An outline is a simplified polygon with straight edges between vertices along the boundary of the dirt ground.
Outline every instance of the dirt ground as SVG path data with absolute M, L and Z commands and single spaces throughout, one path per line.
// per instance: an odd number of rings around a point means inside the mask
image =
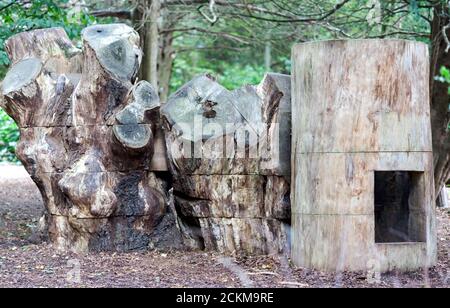
M 431 269 L 406 274 L 402 273 L 390 273 L 382 275 L 381 279 L 367 280 L 367 273 L 345 273 L 333 275 L 293 267 L 287 258 L 278 256 L 264 257 L 245 257 L 231 258 L 211 253 L 199 252 L 153 251 L 134 253 L 105 253 L 85 255 L 63 254 L 55 252 L 49 243 L 34 243 L 30 238 L 44 209 L 37 189 L 21 166 L 0 165 L 0 287 L 138 287 L 196 287 L 200 288 L 215 287 L 292 287 L 296 288 L 323 287 L 450 287 L 450 210 L 438 210 L 439 236 L 439 265 Z

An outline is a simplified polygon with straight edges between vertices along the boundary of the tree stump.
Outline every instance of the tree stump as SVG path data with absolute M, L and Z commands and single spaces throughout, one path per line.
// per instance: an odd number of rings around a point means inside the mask
M 259 254 L 278 253 L 285 250 L 288 243 L 287 234 L 290 222 L 289 184 L 290 170 L 290 76 L 268 74 L 259 86 L 247 86 L 239 90 L 229 91 L 217 83 L 211 75 L 198 76 L 175 93 L 161 109 L 165 129 L 170 169 L 174 176 L 172 205 L 177 214 L 179 226 L 186 244 L 194 248 L 204 248 L 225 253 Z
M 293 222 L 292 259 L 297 266 L 328 271 L 363 270 L 379 271 L 420 269 L 435 264 L 437 257 L 433 176 L 433 163 L 430 121 L 429 88 L 429 67 L 428 46 L 415 42 L 389 40 L 330 41 L 297 45 L 293 50 L 293 167 L 292 199 Z
M 165 218 L 168 209 L 165 183 L 150 169 L 154 152 L 155 134 L 158 128 L 160 103 L 157 93 L 150 84 L 144 81 L 135 83 L 135 78 L 142 56 L 139 46 L 139 35 L 131 28 L 122 24 L 92 26 L 82 31 L 83 50 L 78 50 L 69 39 L 63 29 L 46 29 L 22 33 L 11 38 L 6 43 L 6 49 L 13 65 L 2 83 L 2 107 L 16 122 L 20 128 L 21 137 L 17 149 L 17 155 L 41 191 L 47 211 L 48 228 L 51 240 L 60 249 L 78 252 L 111 250 L 124 251 L 146 248 L 153 240 L 159 241 L 173 235 L 168 241 L 175 245 L 176 231 L 175 222 L 171 222 Z

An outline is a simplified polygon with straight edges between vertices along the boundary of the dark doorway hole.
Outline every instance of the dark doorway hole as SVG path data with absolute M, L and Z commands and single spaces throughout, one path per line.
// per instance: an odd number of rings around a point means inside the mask
M 420 242 L 426 242 L 426 237 L 425 222 L 426 216 L 424 211 L 425 193 L 425 187 L 423 179 L 424 172 L 394 171 L 375 171 L 375 243 L 397 243 Z

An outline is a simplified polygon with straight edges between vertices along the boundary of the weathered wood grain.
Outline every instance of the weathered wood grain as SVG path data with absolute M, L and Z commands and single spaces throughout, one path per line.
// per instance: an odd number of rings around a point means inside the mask
M 17 155 L 41 191 L 46 207 L 50 237 L 59 249 L 80 252 L 110 250 L 128 250 L 145 249 L 150 243 L 154 243 L 173 235 L 167 242 L 179 242 L 175 221 L 167 204 L 167 190 L 165 181 L 152 172 L 152 164 L 155 151 L 155 134 L 161 130 L 159 115 L 160 102 L 157 93 L 147 81 L 135 82 L 142 55 L 139 45 L 139 36 L 131 27 L 121 24 L 91 26 L 82 32 L 83 51 L 76 49 L 62 29 L 47 29 L 22 33 L 13 37 L 5 45 L 13 64 L 2 84 L 2 106 L 14 119 L 20 127 L 21 136 L 17 149 Z M 160 156 L 157 162 L 158 172 L 166 169 Z M 164 149 L 159 140 L 158 155 L 164 155 Z
M 247 86 L 234 91 L 229 91 L 217 83 L 214 78 L 208 75 L 199 76 L 185 85 L 173 95 L 161 110 L 166 130 L 166 141 L 171 163 L 175 170 L 180 170 L 182 174 L 203 175 L 217 174 L 230 175 L 256 174 L 285 176 L 289 179 L 290 171 L 289 161 L 290 129 L 290 76 L 275 74 L 267 74 L 259 86 Z
M 432 179 L 428 171 L 432 168 L 433 159 L 431 153 L 378 152 L 380 153 L 320 153 L 300 154 L 293 158 L 298 171 L 292 183 L 296 193 L 292 195 L 292 203 L 296 205 L 291 210 L 296 213 L 320 215 L 372 215 L 374 211 L 374 199 L 375 171 L 403 170 L 424 173 L 421 177 L 422 184 L 420 201 L 426 204 L 432 203 L 433 190 L 431 185 Z
M 267 218 L 271 218 L 288 221 L 290 217 L 290 211 L 289 196 L 290 188 L 289 184 L 280 177 L 268 177 L 254 176 L 250 175 L 232 176 L 213 175 L 211 176 L 181 176 L 174 181 L 175 199 L 180 201 L 180 210 L 186 216 L 198 218 L 257 218 L 262 219 Z
M 429 89 L 429 65 L 428 48 L 424 43 L 390 40 L 352 40 L 350 41 L 334 41 L 304 44 L 295 46 L 293 50 L 293 58 L 295 62 L 293 69 L 294 78 L 295 98 L 298 103 L 293 105 L 293 112 L 301 130 L 293 131 L 294 146 L 297 153 L 337 152 L 341 153 L 356 152 L 402 151 L 406 152 L 423 151 L 432 151 L 430 126 Z
M 436 261 L 437 248 L 433 242 L 423 243 L 374 244 L 374 215 L 313 215 L 293 214 L 293 230 L 303 230 L 302 234 L 292 231 L 292 241 L 297 244 L 292 247 L 292 256 L 295 264 L 300 264 L 304 267 L 332 272 L 339 271 L 360 271 L 375 270 L 381 272 L 396 270 L 416 270 L 420 268 L 433 266 Z
M 430 122 L 428 50 L 426 44 L 395 40 L 357 40 L 353 41 L 329 41 L 296 45 L 293 50 L 293 94 L 292 113 L 293 121 L 292 182 L 291 197 L 293 218 L 292 239 L 292 261 L 299 266 L 328 271 L 359 270 L 376 270 L 383 271 L 416 269 L 433 265 L 436 261 L 436 239 L 433 178 L 433 163 Z M 385 171 L 394 171 L 407 179 L 407 190 L 397 189 L 395 185 L 400 185 L 400 175 L 394 177 Z M 383 203 L 375 199 L 381 190 Z
M 289 189 L 290 161 L 290 76 L 274 74 L 267 74 L 259 86 L 247 86 L 230 92 L 217 83 L 213 77 L 206 75 L 197 77 L 175 93 L 161 109 L 166 131 L 166 139 L 170 168 L 174 177 L 172 202 L 186 245 L 196 248 L 200 248 L 233 254 L 267 254 L 287 251 L 287 235 L 290 216 Z

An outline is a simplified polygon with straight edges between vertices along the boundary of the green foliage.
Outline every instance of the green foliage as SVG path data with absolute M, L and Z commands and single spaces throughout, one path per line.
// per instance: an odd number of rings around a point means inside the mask
M 271 43 L 271 71 L 282 73 L 290 73 L 290 54 L 292 46 L 297 43 L 320 40 L 341 39 L 388 38 L 410 39 L 429 43 L 430 24 L 427 19 L 432 19 L 432 13 L 428 1 L 422 0 L 401 1 L 387 0 L 353 0 L 348 2 L 339 10 L 329 17 L 327 22 L 292 22 L 279 22 L 275 20 L 284 20 L 293 14 L 297 19 L 306 19 L 310 17 L 317 17 L 333 10 L 339 1 L 333 0 L 314 1 L 291 0 L 263 1 L 247 0 L 248 4 L 263 8 L 262 12 L 269 11 L 281 14 L 281 16 L 253 11 L 240 11 L 235 7 L 217 6 L 218 20 L 213 25 L 200 15 L 195 7 L 181 8 L 179 14 L 189 14 L 174 26 L 166 27 L 183 29 L 174 36 L 175 50 L 180 51 L 176 55 L 170 88 L 172 92 L 181 85 L 200 73 L 209 72 L 218 77 L 220 82 L 228 88 L 235 88 L 247 83 L 259 83 L 267 69 L 265 68 L 264 53 L 267 41 Z
M 6 40 L 10 37 L 21 32 L 37 29 L 53 27 L 63 27 L 66 31 L 71 39 L 78 38 L 81 30 L 89 24 L 93 23 L 95 20 L 84 11 L 74 8 L 65 10 L 62 6 L 67 4 L 69 0 L 38 0 L 28 1 L 0 0 L 0 78 L 3 78 L 9 64 L 9 59 L 3 47 Z
M 0 161 L 8 161 L 13 162 L 17 161 L 15 154 L 15 148 L 17 144 L 19 137 L 19 132 L 17 127 L 13 120 L 0 108 Z
M 177 57 L 174 64 L 173 72 L 173 76 L 171 80 L 171 91 L 173 92 L 180 88 L 183 84 L 197 75 L 208 73 L 216 77 L 223 86 L 231 90 L 238 88 L 245 84 L 258 84 L 262 79 L 265 73 L 264 67 L 249 64 L 233 63 L 222 62 L 218 67 L 215 63 L 208 62 L 201 60 L 198 65 L 194 66 L 190 63 L 189 58 L 183 57 Z
M 447 83 L 449 84 L 448 92 L 450 96 L 450 71 L 448 68 L 444 67 L 442 67 L 440 71 L 441 77 L 440 75 L 437 79 L 442 82 Z
M 170 88 L 171 94 L 194 77 L 200 74 L 209 73 L 216 77 L 223 86 L 231 90 L 241 87 L 246 84 L 259 84 L 267 71 L 264 62 L 264 57 L 265 41 L 250 46 L 233 41 L 229 41 L 212 36 L 202 36 L 182 34 L 176 38 L 174 44 L 176 49 L 183 51 L 176 54 L 173 67 Z M 269 71 L 289 74 L 290 70 L 290 51 L 273 48 L 272 53 L 272 64 Z M 233 34 L 234 22 L 230 22 L 222 27 L 229 28 L 229 32 Z

